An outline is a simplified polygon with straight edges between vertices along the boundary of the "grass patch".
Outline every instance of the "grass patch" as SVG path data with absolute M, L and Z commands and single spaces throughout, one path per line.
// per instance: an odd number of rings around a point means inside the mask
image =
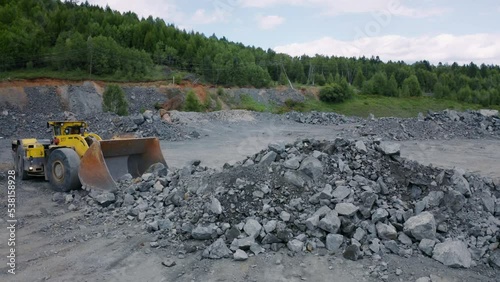
M 335 112 L 349 116 L 367 117 L 371 113 L 378 117 L 400 117 L 404 118 L 417 116 L 420 111 L 425 114 L 428 110 L 437 111 L 441 111 L 447 109 L 452 109 L 460 111 L 469 110 L 477 110 L 483 108 L 481 105 L 476 104 L 462 103 L 457 101 L 437 99 L 429 97 L 419 97 L 403 98 L 379 96 L 361 95 L 354 95 L 353 98 L 342 103 L 334 104 L 330 104 L 319 101 L 315 99 L 309 99 L 305 101 L 303 111 L 313 111 Z M 500 110 L 500 106 L 490 106 L 489 108 Z
M 265 104 L 257 102 L 258 101 L 254 100 L 251 96 L 246 94 L 242 94 L 241 96 L 240 94 L 240 100 L 239 104 L 235 107 L 236 109 L 240 109 L 258 112 L 261 112 L 272 111 L 271 107 L 265 105 Z

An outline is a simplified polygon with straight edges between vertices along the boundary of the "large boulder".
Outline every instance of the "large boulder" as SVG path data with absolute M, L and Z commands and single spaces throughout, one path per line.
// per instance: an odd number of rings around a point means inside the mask
M 408 235 L 414 238 L 419 241 L 423 239 L 434 239 L 436 235 L 436 222 L 434 217 L 431 213 L 427 212 L 423 212 L 418 215 L 411 217 L 404 223 L 404 232 Z
M 310 177 L 315 181 L 317 181 L 322 177 L 324 168 L 322 163 L 318 159 L 313 157 L 314 156 L 309 156 L 303 160 L 299 168 L 299 170 L 306 174 L 306 175 Z
M 388 142 L 381 142 L 379 146 L 376 148 L 384 154 L 387 155 L 399 155 L 400 153 L 400 144 Z
M 446 242 L 438 244 L 434 248 L 432 258 L 442 263 L 447 266 L 457 268 L 467 268 L 471 267 L 472 263 L 472 258 L 470 253 L 467 248 L 466 244 L 461 241 L 446 241 Z
M 231 250 L 227 247 L 223 239 L 221 237 L 207 248 L 203 251 L 202 257 L 212 259 L 214 259 L 229 258 L 232 254 Z

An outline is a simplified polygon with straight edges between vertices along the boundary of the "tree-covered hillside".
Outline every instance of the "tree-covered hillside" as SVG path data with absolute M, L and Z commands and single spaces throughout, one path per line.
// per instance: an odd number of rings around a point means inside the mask
M 295 84 L 324 85 L 345 80 L 365 93 L 392 96 L 418 96 L 424 93 L 433 93 L 437 97 L 453 99 L 487 105 L 500 105 L 500 67 L 491 65 L 477 65 L 473 63 L 464 66 L 439 64 L 435 66 L 424 60 L 410 65 L 403 62 L 383 62 L 378 58 L 354 58 L 332 57 L 318 55 L 314 57 L 307 56 L 295 57 L 237 43 L 231 42 L 224 38 L 180 30 L 158 18 L 139 18 L 134 12 L 120 13 L 108 7 L 102 8 L 85 3 L 63 2 L 56 0 L 0 0 L 0 71 L 46 68 L 62 71 L 82 70 L 97 75 L 113 75 L 136 79 L 143 77 L 157 65 L 198 74 L 208 83 L 229 86 L 244 86 L 265 87 L 278 84 L 286 85 L 290 82 Z

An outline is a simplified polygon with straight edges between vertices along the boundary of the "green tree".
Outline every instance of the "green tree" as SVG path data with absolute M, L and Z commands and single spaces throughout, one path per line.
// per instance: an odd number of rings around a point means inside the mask
M 387 88 L 385 94 L 386 96 L 397 97 L 399 96 L 399 91 L 397 82 L 394 73 L 390 78 L 387 84 Z
M 119 115 L 123 116 L 128 115 L 128 103 L 125 97 L 125 94 L 121 87 L 115 84 L 109 84 L 106 88 L 103 94 L 103 110 L 109 112 L 113 112 Z
M 187 94 L 183 109 L 184 111 L 199 112 L 201 111 L 202 107 L 202 106 L 197 96 L 193 90 L 189 90 Z
M 403 96 L 410 97 L 415 97 L 422 96 L 422 92 L 418 79 L 415 74 L 410 76 L 410 77 L 404 80 L 403 85 Z
M 326 84 L 326 80 L 324 75 L 323 74 L 323 73 L 319 74 L 316 74 L 315 77 L 315 84 L 320 86 L 324 86 Z
M 473 90 L 467 85 L 463 87 L 458 91 L 457 96 L 458 101 L 465 102 L 472 102 L 472 101 L 474 94 Z
M 324 102 L 331 103 L 339 103 L 343 102 L 348 99 L 351 98 L 351 94 L 348 90 L 344 89 L 341 85 L 334 83 L 335 84 L 330 84 L 325 86 L 321 88 L 319 95 L 320 100 Z
M 353 83 L 354 87 L 355 86 L 359 89 L 361 89 L 365 80 L 365 76 L 364 75 L 361 67 L 358 67 L 358 68 L 355 75 Z
M 386 73 L 381 71 L 382 72 L 378 72 L 372 77 L 373 85 L 373 89 L 374 93 L 372 94 L 382 95 L 386 95 L 387 91 L 387 84 L 388 82 Z
M 434 91 L 433 92 L 435 97 L 438 98 L 450 98 L 451 96 L 451 92 L 450 88 L 446 85 L 440 82 L 437 82 L 434 87 Z

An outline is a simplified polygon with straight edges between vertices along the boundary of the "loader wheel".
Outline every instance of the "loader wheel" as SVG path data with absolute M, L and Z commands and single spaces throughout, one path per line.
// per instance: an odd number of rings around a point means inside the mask
M 62 148 L 54 150 L 50 153 L 47 164 L 47 174 L 50 182 L 53 189 L 59 192 L 68 192 L 68 191 L 81 188 L 81 184 L 78 175 L 78 171 L 80 164 L 80 158 L 74 150 L 66 148 Z
M 19 155 L 18 158 L 18 160 L 16 166 L 16 171 L 19 179 L 23 180 L 27 180 L 29 178 L 27 173 L 24 169 L 24 162 L 23 157 Z

